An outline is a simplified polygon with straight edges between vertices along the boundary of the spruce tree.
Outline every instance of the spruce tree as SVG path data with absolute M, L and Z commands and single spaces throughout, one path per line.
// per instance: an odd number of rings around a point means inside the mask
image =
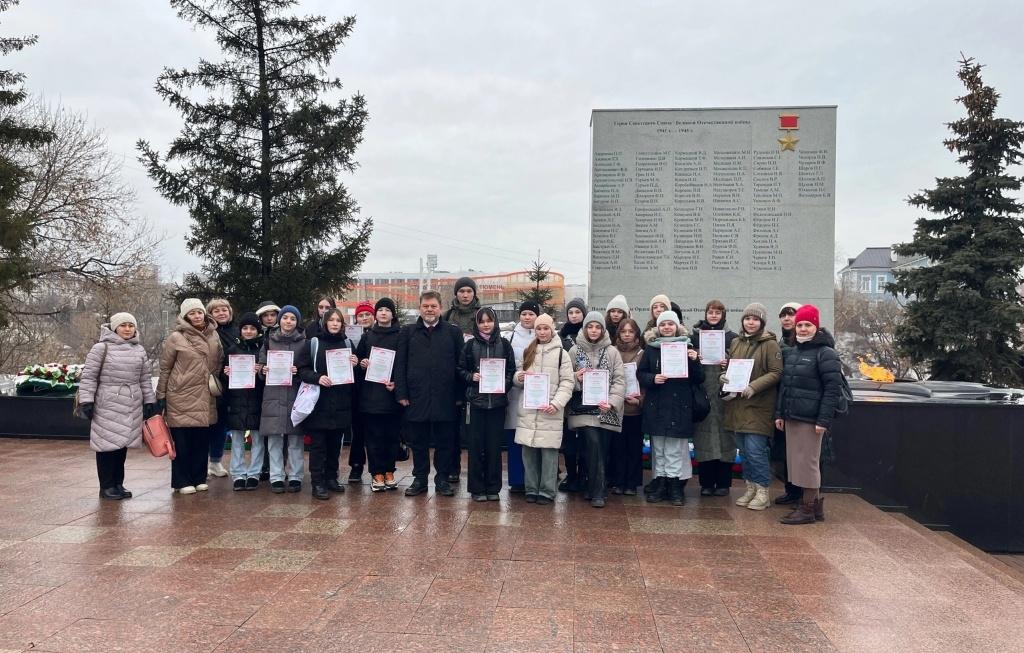
M 191 70 L 164 69 L 155 86 L 159 95 L 183 115 L 185 126 L 162 158 L 147 142 L 139 140 L 140 157 L 161 194 L 172 203 L 187 207 L 193 222 L 186 241 L 190 251 L 205 259 L 201 274 L 188 274 L 176 295 L 227 296 L 239 307 L 253 307 L 262 299 L 306 305 L 318 294 L 341 296 L 366 256 L 372 222 L 358 218 L 358 207 L 339 178 L 342 173 L 352 173 L 357 165 L 353 157 L 368 116 L 362 94 L 340 98 L 341 80 L 327 76 L 329 62 L 355 26 L 354 16 L 329 24 L 324 17 L 291 15 L 296 0 L 170 0 L 179 17 L 200 27 L 213 30 L 225 59 L 217 62 L 202 60 Z
M 1021 190 L 1021 179 L 1008 173 L 1008 169 L 1021 163 L 1024 123 L 994 116 L 1000 94 L 982 82 L 981 65 L 965 56 L 960 62 L 958 75 L 967 92 L 957 100 L 966 109 L 966 116 L 947 125 L 953 135 L 943 143 L 966 169 L 966 176 L 937 178 L 935 187 L 911 196 L 907 202 L 939 216 L 917 220 L 913 241 L 895 247 L 898 255 L 929 257 L 930 267 L 899 271 L 888 290 L 908 296 L 906 319 L 897 330 L 898 351 L 916 362 L 929 362 L 932 379 L 968 381 L 1019 386 L 1024 380 L 1021 358 L 1024 301 L 1017 291 L 1024 262 L 1024 222 L 1021 218 L 1021 204 L 1009 194 Z
M 547 287 L 542 287 L 540 283 L 545 282 L 549 275 L 549 268 L 545 262 L 536 260 L 532 262 L 532 266 L 528 273 L 528 278 L 534 283 L 534 287 L 524 291 L 518 291 L 521 302 L 528 301 L 532 301 L 536 302 L 544 313 L 549 313 L 551 309 L 548 305 L 553 296 L 553 292 Z
M 26 148 L 35 148 L 52 140 L 52 134 L 37 125 L 27 124 L 18 110 L 28 95 L 21 85 L 25 78 L 24 74 L 0 69 L 0 290 L 27 289 L 30 279 L 30 250 L 33 240 L 34 223 L 20 210 L 19 191 L 27 179 L 28 171 L 19 163 L 18 153 Z M 0 37 L 0 55 L 6 55 L 34 44 L 37 36 L 20 37 Z M 8 307 L 0 303 L 0 326 L 6 325 L 9 312 Z M 19 0 L 0 0 L 0 12 L 6 11 L 17 4 Z

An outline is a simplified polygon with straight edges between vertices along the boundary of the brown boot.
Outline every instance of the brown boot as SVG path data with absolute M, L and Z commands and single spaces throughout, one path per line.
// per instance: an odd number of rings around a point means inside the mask
M 815 524 L 815 506 L 816 502 L 812 500 L 810 503 L 803 502 L 793 511 L 788 515 L 779 521 L 783 524 L 790 525 Z
M 823 504 L 824 498 L 820 497 L 815 500 L 814 507 L 814 516 L 816 521 L 824 521 L 825 519 L 823 508 Z

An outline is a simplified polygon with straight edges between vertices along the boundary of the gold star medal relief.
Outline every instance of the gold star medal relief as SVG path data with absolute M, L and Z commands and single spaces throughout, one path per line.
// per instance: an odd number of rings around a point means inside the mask
M 780 145 L 780 151 L 796 151 L 796 145 L 800 139 L 793 137 L 793 132 L 799 129 L 798 124 L 799 116 L 794 114 L 783 114 L 779 116 L 779 131 L 786 131 L 784 136 L 777 139 Z

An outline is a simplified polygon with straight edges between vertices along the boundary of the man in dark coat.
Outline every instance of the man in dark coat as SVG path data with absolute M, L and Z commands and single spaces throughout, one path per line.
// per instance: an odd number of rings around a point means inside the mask
M 456 402 L 460 401 L 462 385 L 457 374 L 457 365 L 463 349 L 463 334 L 458 327 L 441 320 L 441 296 L 435 291 L 426 291 L 420 297 L 420 316 L 415 323 L 403 327 L 400 334 L 395 364 L 395 395 L 401 405 L 406 407 L 405 415 L 408 422 L 414 462 L 414 481 L 405 493 L 408 497 L 426 492 L 430 466 L 429 449 L 432 438 L 434 442 L 435 489 L 441 495 L 452 496 L 454 491 L 447 479 L 450 469 L 457 425 L 454 422 Z

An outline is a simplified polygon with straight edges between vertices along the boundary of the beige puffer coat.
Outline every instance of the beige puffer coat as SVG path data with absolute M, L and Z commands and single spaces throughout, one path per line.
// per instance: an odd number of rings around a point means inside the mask
M 201 331 L 192 326 L 182 318 L 178 318 L 175 329 L 163 343 L 160 359 L 160 372 L 157 390 L 157 399 L 166 401 L 165 421 L 169 427 L 189 428 L 206 427 L 217 422 L 217 412 L 216 399 L 209 389 L 209 376 L 219 374 L 223 357 L 222 345 L 214 322 L 208 318 L 205 328 Z
M 523 410 L 521 396 L 515 407 L 518 411 L 515 442 L 522 445 L 537 448 L 560 448 L 563 431 L 564 410 L 571 398 L 574 384 L 573 370 L 570 356 L 563 349 L 559 339 L 554 338 L 548 344 L 538 344 L 538 350 L 534 360 L 527 372 L 548 374 L 550 404 L 559 410 L 556 414 L 548 414 L 539 410 Z M 517 372 L 514 382 L 515 386 L 522 388 L 523 384 Z
M 141 441 L 144 404 L 156 402 L 151 379 L 151 365 L 137 334 L 127 341 L 110 329 L 109 325 L 102 325 L 99 342 L 90 349 L 81 378 L 79 393 L 79 403 L 94 403 L 94 411 L 90 431 L 90 448 L 95 451 L 114 451 L 128 447 L 138 447 Z

